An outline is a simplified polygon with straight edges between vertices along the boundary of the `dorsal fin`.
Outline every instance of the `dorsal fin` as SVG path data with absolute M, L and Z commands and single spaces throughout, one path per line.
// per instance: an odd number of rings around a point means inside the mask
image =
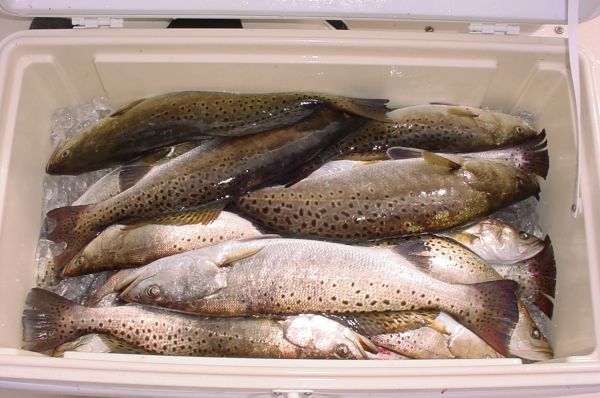
M 149 165 L 138 164 L 133 165 L 127 165 L 122 167 L 119 173 L 119 183 L 120 191 L 122 192 L 130 188 L 134 185 L 149 172 L 153 167 Z
M 146 100 L 146 98 L 142 98 L 134 101 L 118 109 L 108 116 L 112 118 L 121 116 L 133 108 Z
M 461 164 L 460 164 L 453 160 L 443 156 L 426 151 L 423 151 L 422 154 L 424 160 L 428 163 L 440 166 L 445 167 L 452 170 L 457 170 L 461 168 Z
M 453 115 L 460 116 L 470 117 L 474 118 L 480 116 L 471 110 L 469 108 L 463 107 L 458 107 L 454 106 L 448 108 L 448 113 Z
M 144 220 L 127 223 L 127 226 L 122 229 L 125 230 L 134 229 L 146 225 L 156 224 L 161 225 L 172 225 L 176 226 L 198 224 L 208 225 L 218 218 L 223 209 L 227 205 L 226 201 L 223 201 L 212 204 L 196 209 L 174 213 L 166 214 Z
M 367 336 L 372 336 L 413 330 L 432 325 L 439 314 L 439 310 L 421 310 L 419 311 L 397 311 L 349 314 L 329 316 L 356 331 Z

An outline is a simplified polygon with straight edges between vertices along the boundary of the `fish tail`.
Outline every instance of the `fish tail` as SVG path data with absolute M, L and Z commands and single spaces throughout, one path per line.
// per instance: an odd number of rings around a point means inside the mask
M 23 330 L 23 349 L 40 352 L 53 348 L 78 337 L 82 334 L 70 322 L 74 310 L 81 307 L 77 304 L 54 293 L 40 288 L 33 288 L 28 295 L 26 303 L 33 308 L 24 310 L 22 318 Z
M 391 109 L 387 108 L 388 99 L 375 99 L 353 98 L 340 98 L 332 97 L 328 100 L 334 107 L 346 112 L 374 120 L 385 122 L 391 122 L 391 119 L 387 116 L 387 112 Z
M 500 280 L 467 285 L 468 289 L 467 295 L 469 302 L 475 306 L 464 310 L 459 310 L 455 308 L 449 311 L 456 319 L 480 337 L 500 354 L 507 356 L 511 337 L 519 317 L 516 295 L 518 284 L 511 280 Z
M 66 245 L 60 254 L 55 255 L 54 259 L 57 269 L 61 270 L 68 261 L 86 244 L 95 237 L 98 232 L 93 224 L 84 224 L 83 222 L 89 215 L 88 209 L 92 205 L 78 205 L 57 208 L 48 212 L 46 218 L 48 233 L 48 238 L 58 244 L 64 243 Z
M 545 130 L 543 130 L 535 136 L 530 138 L 518 146 L 522 151 L 523 155 L 522 164 L 520 167 L 523 171 L 535 174 L 545 179 L 546 179 L 549 169 L 549 157 L 547 148 L 546 135 Z
M 557 271 L 553 248 L 549 237 L 547 236 L 544 242 L 544 247 L 542 251 L 530 259 L 524 261 L 528 272 L 535 284 L 532 300 L 534 304 L 538 306 L 543 313 L 552 319 L 553 311 L 553 303 L 551 299 L 555 297 L 556 279 Z

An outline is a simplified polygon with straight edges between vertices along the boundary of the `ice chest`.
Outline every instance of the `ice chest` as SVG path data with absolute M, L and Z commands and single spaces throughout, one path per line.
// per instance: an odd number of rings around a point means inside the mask
M 173 0 L 167 7 L 149 10 L 131 2 L 78 2 L 79 9 L 69 2 L 4 2 L 0 6 L 20 15 L 107 16 L 108 26 L 124 15 L 134 17 L 168 15 L 324 18 L 462 19 L 446 32 L 426 32 L 423 27 L 437 23 L 412 22 L 415 29 L 399 29 L 391 22 L 374 29 L 358 28 L 345 31 L 308 29 L 178 30 L 154 29 L 87 29 L 19 32 L 0 43 L 0 321 L 0 388 L 56 393 L 113 396 L 212 396 L 216 392 L 228 392 L 230 396 L 287 396 L 361 395 L 458 396 L 500 396 L 561 395 L 600 389 L 600 209 L 597 199 L 600 195 L 600 54 L 582 47 L 580 53 L 582 121 L 580 165 L 582 214 L 573 219 L 571 209 L 576 172 L 575 107 L 571 91 L 566 38 L 554 33 L 545 38 L 526 34 L 472 34 L 479 20 L 490 32 L 502 33 L 505 21 L 515 20 L 508 33 L 521 23 L 565 23 L 566 5 L 561 1 L 550 1 L 533 16 L 524 5 L 520 17 L 510 12 L 511 1 L 499 9 L 482 7 L 475 16 L 463 2 L 448 2 L 448 13 L 441 17 L 418 2 L 406 2 L 403 7 L 393 2 L 257 2 L 206 2 L 201 10 L 186 11 L 186 2 Z M 355 361 L 234 359 L 71 353 L 59 359 L 21 350 L 21 316 L 28 291 L 36 284 L 35 250 L 41 225 L 42 182 L 51 148 L 49 139 L 51 114 L 59 107 L 74 106 L 99 96 L 107 96 L 115 107 L 144 96 L 189 89 L 244 92 L 315 91 L 362 97 L 389 98 L 393 106 L 441 102 L 486 107 L 511 113 L 526 111 L 535 115 L 537 129 L 546 128 L 551 162 L 549 177 L 542 185 L 540 212 L 543 229 L 552 237 L 558 269 L 557 294 L 550 336 L 556 359 L 527 365 L 516 359 L 469 360 Z

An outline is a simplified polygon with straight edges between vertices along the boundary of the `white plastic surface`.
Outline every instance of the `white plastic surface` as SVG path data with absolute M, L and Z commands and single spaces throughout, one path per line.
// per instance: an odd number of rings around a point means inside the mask
M 184 17 L 231 18 L 311 18 L 435 20 L 516 22 L 541 23 L 567 23 L 566 0 L 505 0 L 501 1 L 489 0 L 439 0 L 433 1 L 411 0 L 257 0 L 205 0 L 201 1 L 173 0 L 148 1 L 142 0 L 0 0 L 0 7 L 9 13 L 26 16 L 77 16 L 81 15 L 128 16 Z M 594 0 L 581 0 L 581 20 L 587 20 L 600 13 L 600 4 Z
M 600 280 L 597 244 L 600 231 L 600 182 L 598 177 L 599 129 L 598 92 L 590 88 L 599 86 L 598 61 L 585 52 L 582 58 L 583 100 L 583 217 L 573 221 L 569 214 L 575 155 L 573 131 L 574 116 L 568 86 L 566 50 L 563 40 L 519 37 L 487 37 L 468 35 L 423 35 L 386 32 L 292 31 L 253 31 L 202 31 L 127 31 L 29 32 L 12 37 L 0 50 L 0 302 L 5 303 L 0 312 L 0 386 L 112 396 L 197 396 L 199 391 L 231 391 L 268 396 L 273 389 L 307 389 L 322 393 L 377 392 L 434 395 L 468 393 L 478 396 L 481 392 L 509 388 L 537 394 L 551 388 L 567 392 L 564 385 L 585 389 L 600 387 Z M 343 95 L 388 98 L 397 106 L 435 101 L 489 107 L 510 112 L 528 111 L 534 113 L 539 127 L 547 128 L 552 168 L 543 189 L 541 207 L 544 226 L 552 237 L 559 266 L 556 311 L 551 337 L 558 359 L 524 366 L 515 360 L 362 362 L 254 360 L 97 355 L 74 355 L 65 359 L 49 358 L 19 350 L 21 335 L 20 317 L 25 296 L 35 281 L 34 251 L 40 226 L 41 186 L 45 163 L 51 151 L 47 137 L 50 116 L 56 108 L 79 103 L 98 96 L 108 96 L 116 107 L 141 96 L 182 89 L 246 91 L 319 90 Z

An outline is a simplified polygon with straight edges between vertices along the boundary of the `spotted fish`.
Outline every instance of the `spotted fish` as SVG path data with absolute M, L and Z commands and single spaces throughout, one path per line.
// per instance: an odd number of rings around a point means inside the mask
M 119 297 L 127 301 L 164 307 L 182 311 L 207 315 L 230 316 L 264 314 L 327 313 L 344 313 L 413 310 L 433 308 L 447 312 L 501 353 L 507 354 L 507 344 L 518 317 L 515 296 L 516 283 L 512 281 L 498 281 L 474 285 L 459 285 L 445 283 L 419 270 L 399 254 L 376 248 L 350 246 L 320 241 L 270 238 L 231 241 L 158 260 L 141 268 L 118 286 L 122 292 Z
M 390 251 L 402 253 L 403 258 L 407 258 L 414 266 L 439 280 L 449 283 L 474 284 L 478 283 L 503 280 L 502 276 L 495 271 L 492 267 L 466 248 L 446 238 L 428 235 L 424 235 L 407 240 L 398 241 L 396 246 L 392 241 Z M 530 360 L 546 360 L 552 358 L 553 352 L 551 345 L 543 335 L 524 305 L 521 301 L 518 301 L 519 317 L 516 327 L 511 336 L 508 352 L 510 356 L 515 356 Z
M 107 270 L 135 267 L 147 264 L 157 259 L 185 251 L 196 249 L 228 240 L 245 237 L 260 236 L 261 232 L 251 223 L 241 217 L 229 212 L 222 212 L 214 221 L 207 225 L 202 223 L 193 224 L 175 225 L 154 224 L 150 222 L 137 226 L 114 224 L 104 230 L 88 244 L 66 264 L 62 271 L 62 276 L 74 276 Z
M 376 344 L 411 358 L 420 359 L 448 359 L 455 358 L 466 359 L 499 358 L 503 357 L 472 332 L 457 322 L 453 318 L 442 312 L 434 310 L 422 311 L 383 312 L 373 313 L 349 314 L 341 316 L 332 316 L 332 318 L 346 324 L 360 334 L 366 336 Z
M 136 220 L 153 218 L 153 222 L 158 222 L 155 217 L 163 216 L 162 223 L 179 224 L 188 224 L 202 221 L 206 223 L 214 219 L 220 208 L 232 197 L 242 194 L 255 187 L 281 177 L 313 157 L 323 148 L 363 122 L 362 118 L 330 109 L 316 111 L 311 117 L 290 127 L 270 131 L 262 134 L 231 138 L 221 137 L 207 142 L 165 163 L 154 167 L 146 166 L 133 166 L 121 175 L 123 183 L 130 187 L 114 197 L 92 205 L 64 207 L 52 210 L 47 214 L 49 238 L 57 243 L 66 242 L 66 249 L 55 259 L 59 269 L 107 226 L 125 219 L 131 222 Z
M 149 151 L 178 143 L 204 139 L 208 136 L 242 136 L 290 126 L 313 114 L 317 110 L 327 108 L 340 110 L 367 118 L 386 120 L 387 100 L 350 98 L 314 93 L 285 93 L 251 94 L 188 91 L 171 93 L 136 101 L 120 109 L 58 146 L 49 160 L 45 171 L 51 174 L 75 174 L 104 168 L 130 161 Z
M 82 335 L 90 333 L 103 333 L 116 337 L 128 344 L 156 354 L 187 356 L 216 356 L 274 358 L 365 359 L 378 357 L 379 349 L 366 338 L 352 331 L 347 327 L 325 317 L 311 314 L 276 318 L 209 318 L 193 316 L 139 306 L 128 306 L 104 308 L 84 307 L 43 289 L 35 288 L 28 295 L 27 304 L 33 308 L 23 312 L 24 339 L 24 350 L 43 351 L 57 347 Z
M 242 196 L 235 201 L 236 210 L 261 225 L 278 233 L 325 238 L 339 241 L 354 242 L 444 230 L 458 226 L 486 215 L 498 209 L 538 193 L 540 188 L 535 177 L 505 164 L 477 159 L 457 159 L 451 160 L 424 152 L 424 159 L 411 159 L 370 162 L 346 168 L 337 172 L 318 174 L 320 178 L 308 178 L 290 187 L 276 186 L 254 191 Z
M 462 106 L 434 105 L 419 105 L 398 109 L 388 113 L 391 123 L 384 123 L 373 121 L 331 146 L 324 154 L 329 157 L 340 157 L 357 160 L 385 159 L 385 150 L 397 146 L 418 148 L 431 151 L 458 152 L 476 152 L 516 145 L 536 135 L 536 131 L 517 117 L 503 113 Z

